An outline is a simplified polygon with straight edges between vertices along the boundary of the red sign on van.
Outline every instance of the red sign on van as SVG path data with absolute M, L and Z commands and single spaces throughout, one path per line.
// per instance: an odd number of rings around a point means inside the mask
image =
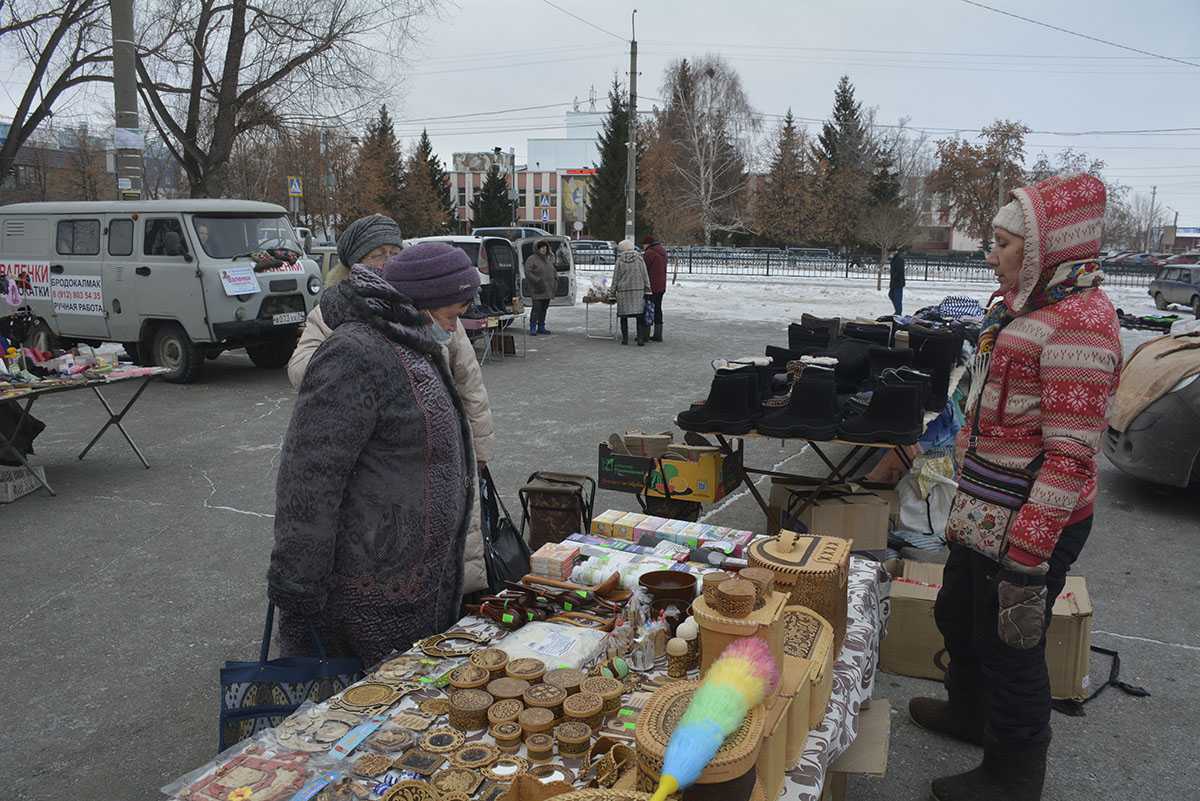
M 16 283 L 20 294 L 23 300 L 49 300 L 51 296 L 50 287 L 50 267 L 49 262 L 39 261 L 0 261 L 0 275 L 4 275 L 7 279 Z

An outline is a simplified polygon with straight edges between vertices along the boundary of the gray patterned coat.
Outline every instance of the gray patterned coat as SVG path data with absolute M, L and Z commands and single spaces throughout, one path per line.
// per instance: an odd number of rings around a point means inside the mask
M 425 636 L 445 630 L 457 620 L 463 575 L 463 549 L 468 525 L 473 461 L 470 432 L 440 346 L 432 338 L 424 315 L 374 272 L 356 265 L 349 279 L 332 288 L 321 300 L 322 317 L 334 331 L 315 353 L 304 376 L 282 451 L 276 491 L 275 543 L 268 573 L 269 596 L 280 608 L 279 642 L 284 655 L 314 654 L 308 623 L 314 623 L 327 653 L 359 655 L 368 666 Z
M 646 265 L 642 255 L 633 250 L 618 255 L 611 286 L 617 297 L 617 314 L 622 317 L 642 315 L 644 309 L 646 295 L 650 294 L 650 282 Z

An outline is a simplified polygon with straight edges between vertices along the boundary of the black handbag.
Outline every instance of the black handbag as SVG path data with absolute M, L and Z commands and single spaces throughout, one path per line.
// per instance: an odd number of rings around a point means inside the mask
M 501 499 L 489 470 L 485 465 L 480 471 L 480 499 L 481 527 L 488 584 L 490 592 L 494 594 L 504 589 L 507 582 L 519 582 L 530 570 L 530 549 L 513 522 Z

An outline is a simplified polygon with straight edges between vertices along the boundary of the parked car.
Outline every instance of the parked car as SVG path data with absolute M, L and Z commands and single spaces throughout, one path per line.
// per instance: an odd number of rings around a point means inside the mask
M 406 239 L 403 243 L 405 247 L 424 242 L 442 242 L 447 243 L 463 251 L 476 266 L 481 275 L 481 284 L 488 284 L 490 268 L 485 243 L 485 239 L 504 239 L 497 237 L 489 237 L 454 235 L 444 235 Z
M 576 265 L 615 265 L 615 243 L 601 240 L 573 240 L 570 244 Z
M 827 248 L 812 248 L 790 247 L 786 250 L 788 255 L 797 258 L 805 260 L 834 260 L 833 252 Z
M 1187 265 L 1200 264 L 1200 252 L 1190 252 L 1173 256 L 1166 261 L 1166 266 L 1179 265 Z
M 1170 266 L 1162 268 L 1149 285 L 1148 294 L 1154 299 L 1156 307 L 1160 310 L 1167 310 L 1172 303 L 1189 306 L 1196 317 L 1200 319 L 1200 265 L 1196 266 Z
M 24 273 L 26 301 L 39 320 L 34 329 L 34 345 L 118 342 L 140 363 L 167 367 L 169 380 L 185 384 L 199 377 L 205 361 L 226 350 L 244 347 L 256 367 L 277 368 L 286 365 L 297 342 L 297 331 L 316 302 L 324 284 L 317 263 L 306 257 L 283 208 L 275 204 L 227 199 L 21 203 L 0 207 L 0 269 L 9 275 Z M 264 249 L 287 250 L 297 258 L 274 267 L 256 266 L 249 254 Z
M 1200 374 L 1194 374 L 1184 379 L 1148 406 L 1121 432 L 1109 427 L 1103 441 L 1104 452 L 1109 461 L 1125 473 L 1154 483 L 1183 487 L 1200 483 Z M 1143 389 L 1122 383 L 1117 392 L 1137 393 Z
M 514 242 L 523 238 L 543 236 L 548 236 L 547 232 L 543 229 L 530 227 L 484 227 L 472 229 L 471 235 L 476 237 L 489 236 L 499 236 Z

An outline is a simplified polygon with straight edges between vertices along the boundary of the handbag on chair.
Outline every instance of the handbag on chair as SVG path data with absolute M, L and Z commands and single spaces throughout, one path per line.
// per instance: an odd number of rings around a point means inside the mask
M 531 553 L 529 547 L 513 522 L 499 495 L 490 471 L 485 465 L 480 472 L 480 501 L 481 523 L 487 579 L 490 592 L 495 594 L 504 589 L 507 582 L 519 582 L 530 570 Z

